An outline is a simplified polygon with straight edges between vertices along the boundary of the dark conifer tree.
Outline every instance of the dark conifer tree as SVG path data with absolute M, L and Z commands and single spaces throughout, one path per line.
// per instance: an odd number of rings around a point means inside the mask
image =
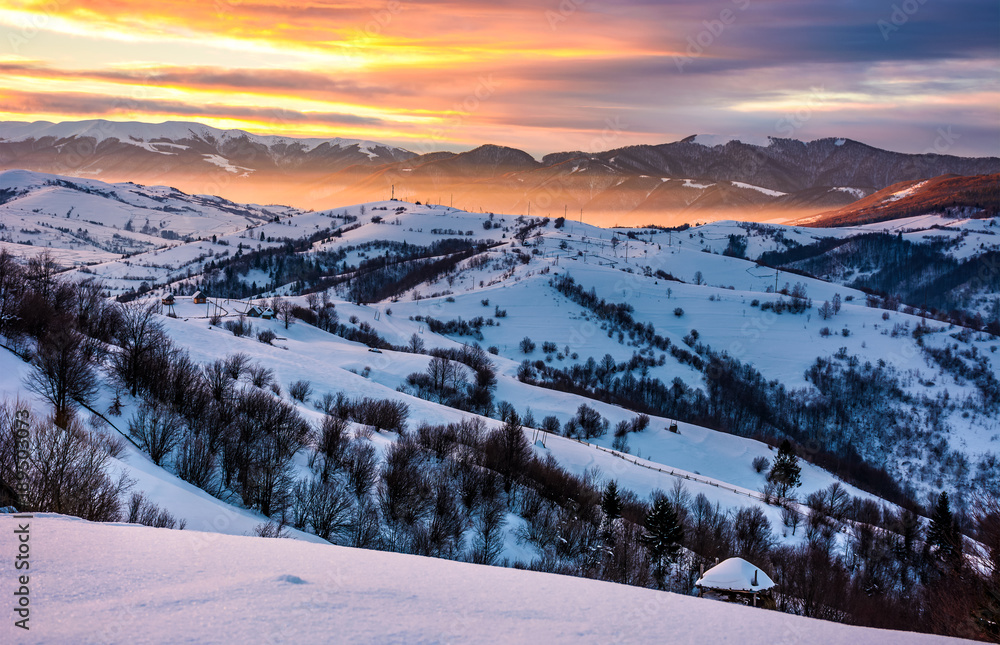
M 615 521 L 622 516 L 621 500 L 616 481 L 612 480 L 607 485 L 602 495 L 601 506 L 603 517 L 601 529 L 601 536 L 606 545 L 610 546 L 614 546 L 615 540 Z
M 950 510 L 950 502 L 947 492 L 941 491 L 931 517 L 931 520 L 927 535 L 927 544 L 939 558 L 951 566 L 957 567 L 961 562 L 962 548 L 961 534 Z
M 608 523 L 622 516 L 621 500 L 619 495 L 616 481 L 612 480 L 607 485 L 603 493 L 601 506 L 605 517 Z
M 787 497 L 790 491 L 800 485 L 800 475 L 801 469 L 791 444 L 787 438 L 780 445 L 778 454 L 768 475 L 768 481 L 774 484 L 780 497 Z
M 660 497 L 655 500 L 652 510 L 646 516 L 646 529 L 641 538 L 642 542 L 646 547 L 654 567 L 654 577 L 658 588 L 663 589 L 667 565 L 675 561 L 679 553 L 684 531 L 674 508 L 666 498 Z

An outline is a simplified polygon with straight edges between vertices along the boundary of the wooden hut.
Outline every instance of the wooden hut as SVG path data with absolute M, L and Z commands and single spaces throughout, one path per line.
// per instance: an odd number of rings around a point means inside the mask
M 251 317 L 262 317 L 263 310 L 260 306 L 256 305 L 252 305 L 246 312 L 246 316 Z
M 757 607 L 759 598 L 763 594 L 767 602 L 771 602 L 769 591 L 777 585 L 760 568 L 741 558 L 734 557 L 721 562 L 704 573 L 695 584 L 701 597 L 707 593 L 714 596 L 723 596 L 731 602 L 741 602 Z
M 161 301 L 163 305 L 171 306 L 175 304 L 175 298 L 173 294 L 168 294 L 163 297 Z
M 205 304 L 207 301 L 207 296 L 201 291 L 196 291 L 193 296 L 193 304 Z

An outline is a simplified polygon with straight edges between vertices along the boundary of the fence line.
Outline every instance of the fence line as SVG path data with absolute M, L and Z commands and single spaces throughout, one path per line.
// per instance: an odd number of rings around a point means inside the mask
M 638 457 L 629 458 L 626 454 L 575 438 L 556 434 L 540 428 L 540 431 L 563 439 L 567 439 L 578 443 L 610 454 L 634 465 L 675 477 L 698 482 L 741 495 L 767 503 L 765 495 L 757 491 L 741 490 L 735 487 L 725 485 L 715 481 L 686 472 L 679 472 L 660 466 L 654 466 L 644 463 L 640 463 Z M 787 507 L 804 518 L 807 518 L 807 513 L 803 511 L 800 504 L 796 502 L 790 502 Z

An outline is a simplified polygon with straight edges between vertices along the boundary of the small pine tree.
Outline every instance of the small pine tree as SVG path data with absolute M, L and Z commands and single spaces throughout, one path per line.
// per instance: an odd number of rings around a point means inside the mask
M 615 521 L 622 516 L 621 500 L 618 490 L 616 481 L 613 480 L 608 483 L 603 493 L 601 503 L 601 507 L 603 514 L 603 518 L 601 526 L 601 537 L 605 544 L 613 547 L 615 543 Z
M 779 451 L 766 480 L 775 485 L 777 494 L 782 498 L 787 497 L 790 491 L 800 485 L 800 477 L 801 469 L 791 444 L 786 438 L 779 447 Z
M 962 549 L 961 535 L 950 509 L 950 502 L 947 492 L 941 491 L 931 517 L 931 520 L 927 535 L 927 544 L 934 549 L 939 558 L 952 565 L 958 565 L 961 560 Z
M 673 505 L 664 497 L 659 497 L 654 502 L 653 507 L 646 517 L 646 529 L 640 538 L 646 548 L 654 567 L 654 576 L 658 589 L 663 589 L 667 565 L 675 561 L 679 553 L 684 531 Z
M 612 480 L 607 485 L 603 493 L 601 505 L 606 521 L 610 522 L 622 516 L 622 510 L 621 501 L 617 486 L 616 481 Z

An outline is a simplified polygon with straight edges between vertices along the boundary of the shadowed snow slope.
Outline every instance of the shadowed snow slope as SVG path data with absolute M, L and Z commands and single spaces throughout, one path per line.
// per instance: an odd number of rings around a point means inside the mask
M 124 525 L 96 524 L 56 515 L 40 515 L 31 520 L 30 632 L 15 629 L 9 611 L 0 631 L 0 642 L 20 642 L 75 643 L 280 643 L 374 642 L 387 643 L 479 642 L 649 642 L 667 640 L 672 643 L 840 643 L 919 644 L 949 640 L 925 635 L 858 628 L 611 583 L 397 554 L 304 543 L 300 541 L 229 536 Z M 4 553 L 13 553 L 15 518 L 0 515 L 0 544 Z M 13 585 L 12 571 L 4 566 L 4 588 Z

